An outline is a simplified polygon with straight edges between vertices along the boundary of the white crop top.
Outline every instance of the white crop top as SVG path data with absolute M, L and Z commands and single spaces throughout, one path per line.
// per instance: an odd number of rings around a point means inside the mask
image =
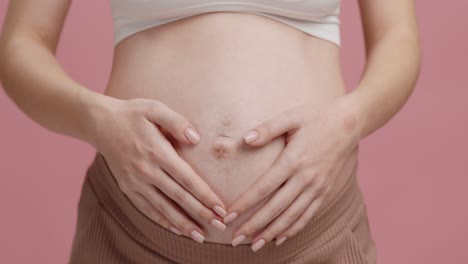
M 274 19 L 301 30 L 306 33 L 332 42 L 340 47 L 340 31 L 339 24 L 340 0 L 275 0 L 235 1 L 193 0 L 109 0 L 114 24 L 114 44 L 116 45 L 125 38 L 140 31 L 187 17 L 203 13 L 221 11 L 243 12 L 256 14 Z

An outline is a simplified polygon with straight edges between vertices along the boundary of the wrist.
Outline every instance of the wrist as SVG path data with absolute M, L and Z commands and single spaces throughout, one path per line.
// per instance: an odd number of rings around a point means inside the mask
M 86 142 L 91 145 L 96 149 L 99 150 L 98 143 L 97 145 L 98 125 L 99 123 L 121 100 L 113 97 L 94 92 L 88 89 L 82 89 L 79 93 L 79 102 L 84 113 L 81 121 L 81 127 L 82 129 L 81 134 L 81 138 Z
M 366 134 L 366 118 L 362 99 L 356 90 L 355 90 L 339 98 L 340 103 L 339 103 L 343 113 L 344 113 L 344 118 L 345 126 L 349 131 L 354 133 L 359 140 L 363 139 Z

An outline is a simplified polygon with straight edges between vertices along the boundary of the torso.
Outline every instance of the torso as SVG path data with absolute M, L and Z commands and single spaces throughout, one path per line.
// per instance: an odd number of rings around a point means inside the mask
M 284 138 L 280 137 L 264 147 L 255 149 L 247 147 L 242 140 L 242 135 L 259 124 L 290 108 L 302 104 L 325 104 L 345 93 L 339 60 L 339 48 L 331 42 L 308 35 L 294 28 L 271 19 L 251 14 L 219 12 L 195 16 L 143 31 L 127 38 L 116 46 L 111 76 L 105 94 L 122 99 L 139 98 L 148 98 L 161 101 L 190 121 L 201 137 L 201 142 L 195 146 L 180 144 L 172 140 L 175 149 L 198 173 L 229 207 L 264 171 L 269 168 L 285 146 Z M 215 231 L 208 223 L 200 223 L 205 232 L 205 241 L 231 244 L 232 234 L 240 224 L 257 210 L 263 202 L 231 223 L 224 232 Z

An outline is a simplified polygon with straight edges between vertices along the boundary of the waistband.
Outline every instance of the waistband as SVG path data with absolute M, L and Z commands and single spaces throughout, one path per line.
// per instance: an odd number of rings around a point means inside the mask
M 159 255 L 174 262 L 195 264 L 210 263 L 232 263 L 255 264 L 260 263 L 267 258 L 276 260 L 269 263 L 288 263 L 288 259 L 307 251 L 307 255 L 319 254 L 325 244 L 340 233 L 359 210 L 363 203 L 362 194 L 358 185 L 356 174 L 358 165 L 354 168 L 353 172 L 336 196 L 316 213 L 307 226 L 294 236 L 287 239 L 281 246 L 276 246 L 274 242 L 267 243 L 259 252 L 252 252 L 250 244 L 242 244 L 236 247 L 229 244 L 210 243 L 206 241 L 200 244 L 187 237 L 177 235 L 157 224 L 140 212 L 120 189 L 117 182 L 113 176 L 104 157 L 100 152 L 96 152 L 94 159 L 88 169 L 86 177 L 102 205 L 134 239 Z

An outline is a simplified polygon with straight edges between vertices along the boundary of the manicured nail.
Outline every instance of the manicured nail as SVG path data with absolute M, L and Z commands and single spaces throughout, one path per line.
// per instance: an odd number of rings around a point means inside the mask
M 264 246 L 265 242 L 265 240 L 263 239 L 261 239 L 259 240 L 253 244 L 251 248 L 253 251 L 254 252 L 258 251 L 258 250 Z
M 226 225 L 221 222 L 220 221 L 216 219 L 212 219 L 210 222 L 211 225 L 215 228 L 220 231 L 224 231 L 226 229 Z
M 278 246 L 282 244 L 287 238 L 288 237 L 284 236 L 280 238 L 281 239 L 276 240 L 275 244 Z
M 193 128 L 189 127 L 188 127 L 185 132 L 185 134 L 187 138 L 191 143 L 195 144 L 199 142 L 200 138 L 200 137 L 196 131 Z
M 245 240 L 246 236 L 242 234 L 238 236 L 232 241 L 232 246 L 234 246 L 234 247 L 238 245 L 244 240 Z
M 235 219 L 238 215 L 236 212 L 232 212 L 223 219 L 224 223 L 227 224 Z
M 251 131 L 247 133 L 244 137 L 245 142 L 248 143 L 252 142 L 253 141 L 258 138 L 259 134 L 257 131 Z
M 205 239 L 203 235 L 201 235 L 198 231 L 194 230 L 191 233 L 191 235 L 192 239 L 200 243 L 202 243 L 204 240 Z
M 228 214 L 227 213 L 223 208 L 218 205 L 215 205 L 213 208 L 213 209 L 219 216 L 224 217 Z
M 171 231 L 178 235 L 181 235 L 182 233 L 178 228 L 174 226 L 170 226 L 169 229 Z

